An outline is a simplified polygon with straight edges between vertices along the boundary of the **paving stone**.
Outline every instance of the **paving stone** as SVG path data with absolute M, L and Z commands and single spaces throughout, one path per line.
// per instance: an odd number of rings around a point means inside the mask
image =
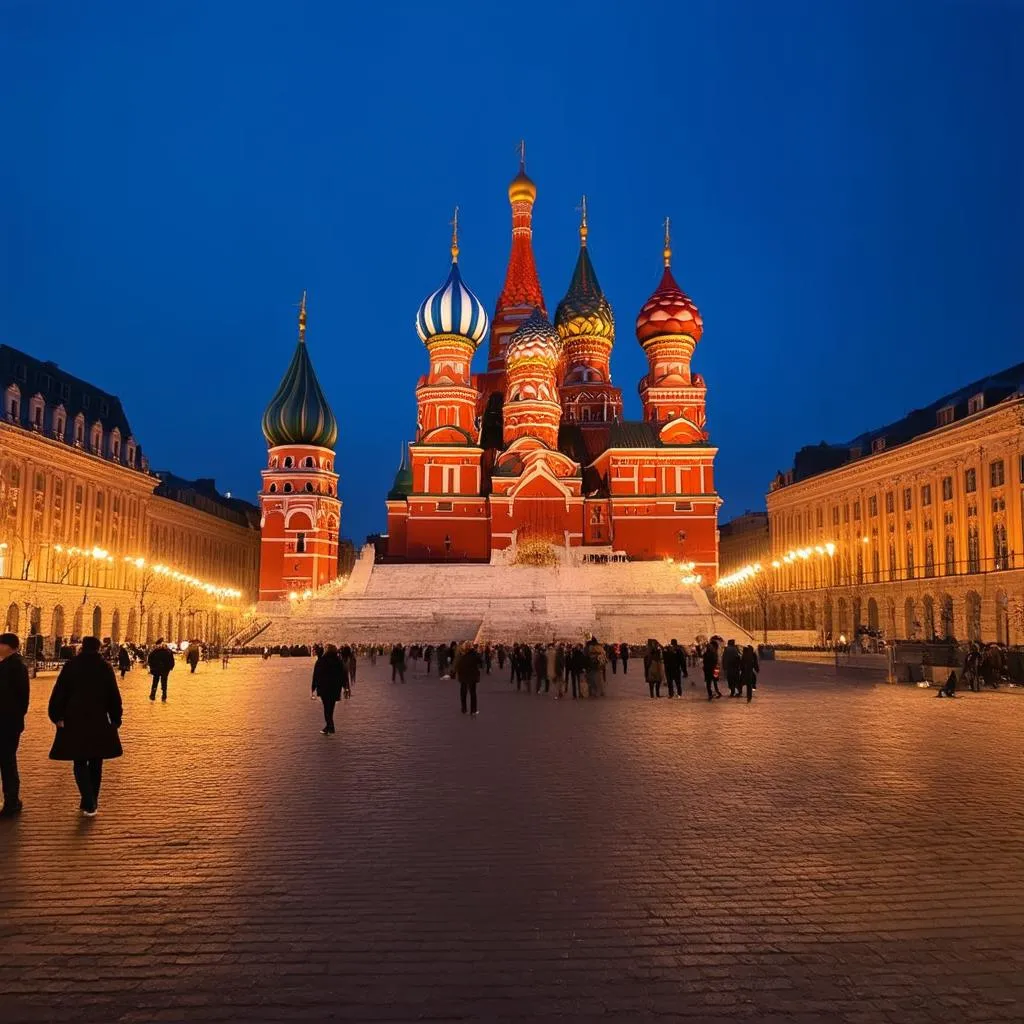
M 21 756 L 25 812 L 0 827 L 0 1021 L 143 1024 L 159 1021 L 743 1021 L 828 1024 L 1024 1019 L 1024 819 L 1019 787 L 1024 702 L 985 693 L 942 702 L 915 688 L 844 684 L 784 663 L 767 666 L 755 701 L 703 701 L 694 687 L 683 701 L 650 701 L 637 672 L 611 677 L 608 699 L 575 703 L 511 692 L 504 678 L 484 680 L 478 720 L 458 714 L 457 684 L 411 673 L 404 687 L 364 661 L 352 700 L 338 705 L 338 735 L 322 737 L 319 705 L 308 700 L 309 660 L 237 660 L 225 671 L 213 665 L 172 676 L 169 703 L 149 703 L 147 679 L 137 670 L 125 681 L 124 759 L 106 765 L 100 816 L 81 819 L 69 766 L 46 760 L 52 733 L 44 715 L 51 680 L 37 679 Z

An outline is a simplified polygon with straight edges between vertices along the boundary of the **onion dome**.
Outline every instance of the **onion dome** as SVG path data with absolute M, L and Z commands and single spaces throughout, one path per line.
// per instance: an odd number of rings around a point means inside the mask
M 519 201 L 525 201 L 532 204 L 536 198 L 537 190 L 535 184 L 525 171 L 525 141 L 520 141 L 520 165 L 518 173 L 509 185 L 508 192 L 510 204 Z
M 535 308 L 530 316 L 520 324 L 510 337 L 506 351 L 506 358 L 508 365 L 533 361 L 548 363 L 552 366 L 556 364 L 560 356 L 561 343 L 557 331 L 539 308 Z
M 263 414 L 262 430 L 269 447 L 285 445 L 313 445 L 333 449 L 338 437 L 337 421 L 324 396 L 313 368 L 305 341 L 306 308 L 304 292 L 299 313 L 299 339 L 294 355 L 277 391 Z
M 671 253 L 668 221 L 666 219 L 664 257 L 665 269 L 661 281 L 655 291 L 642 308 L 636 320 L 636 335 L 643 346 L 654 337 L 668 335 L 688 335 L 698 342 L 702 334 L 703 325 L 701 315 L 693 302 L 678 285 L 670 271 Z
M 458 210 L 456 206 L 451 247 L 452 261 L 451 271 L 445 283 L 421 303 L 416 320 L 416 328 L 420 338 L 426 343 L 433 337 L 444 334 L 455 335 L 469 339 L 477 346 L 487 332 L 489 323 L 485 308 L 476 295 L 463 283 L 458 266 Z
M 403 456 L 395 477 L 391 490 L 388 494 L 388 500 L 401 500 L 407 498 L 413 491 L 413 475 L 409 459 L 409 451 L 408 446 L 403 446 Z
M 568 291 L 556 309 L 555 322 L 559 335 L 563 341 L 573 337 L 614 338 L 614 318 L 610 304 L 601 289 L 587 249 L 587 232 L 586 196 L 583 196 L 582 219 L 580 230 L 580 251 Z

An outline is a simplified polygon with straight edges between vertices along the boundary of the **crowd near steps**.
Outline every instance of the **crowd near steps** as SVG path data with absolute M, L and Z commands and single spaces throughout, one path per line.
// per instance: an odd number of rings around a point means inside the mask
M 372 548 L 365 548 L 346 582 L 303 599 L 260 606 L 260 617 L 270 622 L 258 635 L 259 645 L 304 644 L 335 639 L 349 643 L 437 643 L 442 641 L 519 642 L 575 641 L 594 635 L 606 642 L 644 643 L 649 637 L 691 643 L 698 637 L 718 634 L 744 643 L 753 642 L 748 633 L 711 604 L 701 586 L 683 582 L 680 567 L 667 561 L 563 564 L 549 567 L 494 564 L 374 564 Z

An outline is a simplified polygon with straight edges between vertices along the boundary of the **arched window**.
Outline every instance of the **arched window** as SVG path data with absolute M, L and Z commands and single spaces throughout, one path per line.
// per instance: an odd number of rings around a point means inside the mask
M 291 468 L 293 465 L 293 458 L 290 456 L 284 458 L 284 468 Z
M 126 460 L 128 465 L 134 468 L 136 463 L 136 444 L 133 438 L 129 437 L 126 446 Z
M 951 576 L 956 574 L 955 545 L 955 537 L 951 534 L 946 536 L 944 553 L 945 561 L 945 575 Z
M 20 399 L 21 395 L 20 390 L 16 384 L 12 384 L 6 389 L 4 408 L 4 412 L 9 420 L 18 421 L 20 418 Z
M 996 523 L 993 528 L 993 567 L 996 571 L 1008 569 L 1008 557 L 1007 534 L 1006 528 L 1004 523 Z
M 312 493 L 314 491 L 314 487 L 312 482 L 306 481 L 305 488 L 306 492 Z
M 110 434 L 109 443 L 109 454 L 112 459 L 116 461 L 120 461 L 121 447 L 121 437 L 119 429 L 115 428 Z
M 301 532 L 296 534 L 296 553 L 305 553 L 305 534 Z
M 307 468 L 314 468 L 314 460 L 312 456 L 307 456 L 304 460 L 303 465 Z
M 270 468 L 277 468 L 279 464 L 278 456 L 273 456 L 270 460 Z
M 42 395 L 37 393 L 30 399 L 29 408 L 29 415 L 31 426 L 35 431 L 42 432 L 43 428 L 44 406 L 44 399 Z
M 976 525 L 971 525 L 968 530 L 968 565 L 967 569 L 968 573 L 977 573 L 981 571 L 980 560 L 980 550 L 978 529 Z
M 90 438 L 90 446 L 92 451 L 98 454 L 102 452 L 102 426 L 98 421 L 91 427 Z
M 66 425 L 66 412 L 63 405 L 59 405 L 54 411 L 52 423 L 53 434 L 59 440 L 64 440 Z
M 271 483 L 269 487 L 269 493 L 276 493 L 277 491 L 277 487 L 276 483 Z
M 287 482 L 284 485 L 283 489 L 285 493 L 291 493 L 293 488 L 291 483 Z

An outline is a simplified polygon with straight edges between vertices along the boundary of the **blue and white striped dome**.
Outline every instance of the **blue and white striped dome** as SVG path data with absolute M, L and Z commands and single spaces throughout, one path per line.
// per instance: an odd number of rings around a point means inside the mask
M 477 346 L 487 332 L 489 323 L 485 307 L 462 281 L 457 262 L 453 261 L 450 274 L 444 285 L 428 297 L 420 306 L 416 320 L 417 333 L 424 342 L 439 334 L 452 334 L 467 338 Z

